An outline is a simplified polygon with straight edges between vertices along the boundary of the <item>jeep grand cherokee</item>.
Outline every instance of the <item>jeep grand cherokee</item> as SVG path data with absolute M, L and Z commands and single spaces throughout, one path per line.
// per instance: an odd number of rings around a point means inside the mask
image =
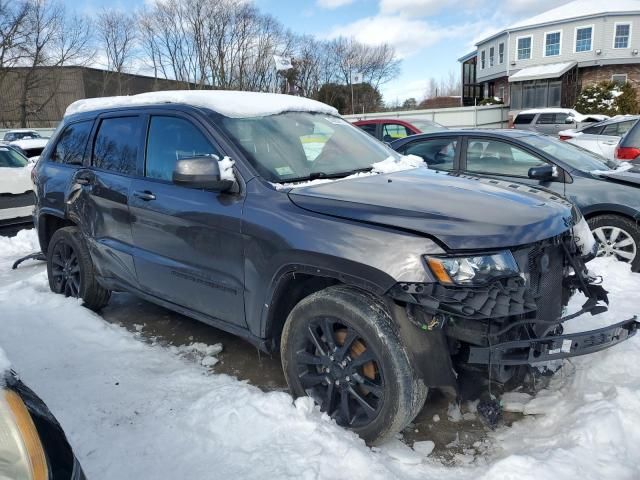
M 458 374 L 471 365 L 503 383 L 521 366 L 579 355 L 611 346 L 635 333 L 636 322 L 630 319 L 600 330 L 563 336 L 563 307 L 579 289 L 588 299 L 580 313 L 605 311 L 606 294 L 584 266 L 593 245 L 580 214 L 562 199 L 531 188 L 517 189 L 507 183 L 458 178 L 419 168 L 397 171 L 408 160 L 340 118 L 334 108 L 303 98 L 259 93 L 201 91 L 156 93 L 74 102 L 34 170 L 37 198 L 35 223 L 43 252 L 47 254 L 49 285 L 54 292 L 83 299 L 85 306 L 97 310 L 106 305 L 112 291 L 126 291 L 241 336 L 268 352 L 280 350 L 284 373 L 294 395 L 310 395 L 333 419 L 374 443 L 403 429 L 423 407 L 429 387 L 457 388 Z

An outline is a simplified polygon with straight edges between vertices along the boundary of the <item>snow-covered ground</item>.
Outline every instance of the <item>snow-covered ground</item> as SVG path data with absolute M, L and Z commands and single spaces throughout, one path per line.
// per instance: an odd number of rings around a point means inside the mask
M 179 349 L 146 344 L 136 334 L 108 323 L 79 305 L 77 301 L 49 293 L 43 264 L 29 263 L 12 272 L 9 264 L 17 257 L 38 249 L 34 231 L 22 231 L 14 238 L 0 237 L 0 360 L 4 352 L 23 380 L 43 398 L 62 424 L 90 479 L 328 478 L 343 479 L 411 478 L 466 479 L 638 479 L 640 464 L 640 336 L 604 352 L 572 360 L 554 378 L 549 387 L 532 399 L 523 395 L 511 399 L 509 408 L 526 412 L 524 419 L 489 434 L 481 454 L 457 456 L 454 465 L 446 465 L 429 455 L 434 445 L 423 441 L 414 450 L 398 441 L 370 450 L 357 436 L 335 425 L 306 399 L 295 400 L 281 392 L 265 393 L 230 376 L 215 374 L 214 360 L 203 362 Z M 627 318 L 639 312 L 640 275 L 632 274 L 624 264 L 597 259 L 592 268 L 605 274 L 605 286 L 611 291 L 612 308 L 608 314 L 574 320 L 570 329 L 585 329 Z M 198 345 L 194 349 L 212 357 L 221 347 Z M 571 304 L 573 311 L 580 306 L 580 298 Z

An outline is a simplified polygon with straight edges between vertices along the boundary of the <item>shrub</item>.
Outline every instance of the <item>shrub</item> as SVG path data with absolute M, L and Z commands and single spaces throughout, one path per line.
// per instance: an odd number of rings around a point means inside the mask
M 622 114 L 634 114 L 638 113 L 638 104 L 635 90 L 631 84 L 627 83 L 622 86 L 613 82 L 604 81 L 597 84 L 589 85 L 583 88 L 577 100 L 574 108 L 579 112 L 583 114 L 604 114 L 612 116 Z

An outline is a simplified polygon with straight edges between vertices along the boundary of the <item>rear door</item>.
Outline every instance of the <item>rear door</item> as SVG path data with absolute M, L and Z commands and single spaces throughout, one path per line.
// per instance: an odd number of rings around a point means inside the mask
M 172 179 L 175 164 L 178 159 L 196 156 L 210 156 L 212 162 L 223 157 L 223 153 L 204 125 L 188 115 L 172 112 L 157 111 L 147 117 L 148 130 L 145 148 L 145 167 L 141 176 L 133 180 L 130 195 L 136 271 L 142 288 L 145 292 L 170 302 L 230 323 L 245 326 L 243 297 L 244 270 L 241 222 L 244 193 L 221 193 L 184 187 L 173 184 Z
M 90 166 L 78 169 L 73 176 L 69 202 L 74 215 L 79 218 L 79 224 L 86 238 L 96 265 L 103 277 L 112 277 L 135 286 L 136 278 L 131 251 L 132 246 L 131 223 L 128 200 L 132 177 L 138 173 L 142 152 L 142 134 L 143 130 L 142 117 L 134 113 L 103 114 L 98 118 L 91 142 Z
M 528 173 L 530 168 L 538 167 L 551 164 L 540 156 L 525 148 L 501 139 L 486 137 L 475 137 L 470 136 L 465 139 L 465 143 L 461 157 L 462 168 L 466 173 L 482 175 L 502 180 L 547 188 L 561 195 L 565 193 L 565 183 L 561 180 L 547 181 L 543 182 L 529 178 Z

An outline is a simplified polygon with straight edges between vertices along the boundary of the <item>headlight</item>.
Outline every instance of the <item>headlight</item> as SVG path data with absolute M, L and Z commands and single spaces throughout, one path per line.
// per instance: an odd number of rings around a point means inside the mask
M 0 389 L 0 478 L 7 478 L 19 480 L 48 480 L 48 469 L 45 454 L 37 430 L 29 413 L 21 398 L 13 391 Z
M 520 274 L 518 266 L 510 250 L 494 254 L 478 256 L 460 256 L 436 257 L 432 256 L 426 257 L 427 263 L 435 276 L 441 283 L 452 285 L 481 285 L 502 277 L 516 276 Z

